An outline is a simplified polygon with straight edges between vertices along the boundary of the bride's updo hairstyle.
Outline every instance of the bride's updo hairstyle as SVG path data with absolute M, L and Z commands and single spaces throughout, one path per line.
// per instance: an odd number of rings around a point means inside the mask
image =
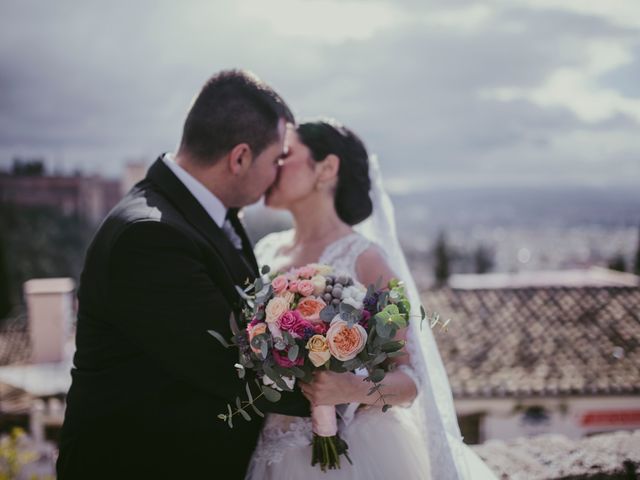
M 357 135 L 345 127 L 331 120 L 322 120 L 299 124 L 297 131 L 301 142 L 308 147 L 314 160 L 319 162 L 325 159 L 328 155 L 333 154 L 340 158 L 337 184 L 335 192 L 335 208 L 340 219 L 350 225 L 358 224 L 370 216 L 372 212 L 372 204 L 369 193 L 371 187 L 368 169 L 368 153 L 363 143 Z

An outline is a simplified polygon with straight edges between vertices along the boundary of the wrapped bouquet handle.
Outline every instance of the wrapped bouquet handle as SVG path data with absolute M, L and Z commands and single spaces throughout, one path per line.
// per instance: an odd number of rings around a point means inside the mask
M 313 434 L 312 445 L 312 467 L 319 463 L 321 470 L 340 468 L 340 456 L 344 455 L 351 464 L 352 462 L 348 455 L 348 446 L 346 442 L 339 437 L 338 432 L 336 412 L 335 406 L 329 405 L 317 405 L 312 407 L 311 413 Z

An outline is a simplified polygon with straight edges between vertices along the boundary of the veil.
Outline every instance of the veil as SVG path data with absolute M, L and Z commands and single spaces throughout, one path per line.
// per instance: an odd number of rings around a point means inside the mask
M 442 480 L 495 479 L 496 478 L 482 461 L 463 441 L 457 421 L 450 385 L 435 341 L 428 320 L 421 326 L 419 319 L 421 299 L 398 239 L 393 205 L 383 186 L 377 157 L 371 156 L 369 160 L 369 174 L 371 181 L 371 198 L 373 205 L 373 211 L 370 217 L 355 227 L 356 231 L 371 241 L 382 247 L 396 275 L 404 281 L 406 293 L 412 305 L 412 313 L 418 320 L 410 321 L 406 347 L 411 359 L 412 376 L 417 383 L 418 395 L 409 408 L 416 423 L 420 428 L 430 458 L 431 478 Z

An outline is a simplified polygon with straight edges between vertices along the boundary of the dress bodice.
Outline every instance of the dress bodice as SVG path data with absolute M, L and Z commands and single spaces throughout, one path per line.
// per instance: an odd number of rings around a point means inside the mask
M 359 256 L 374 244 L 359 233 L 354 232 L 338 239 L 326 246 L 317 263 L 333 266 L 336 273 L 348 275 L 357 280 L 356 264 Z M 268 234 L 256 244 L 255 252 L 259 265 L 269 265 L 273 271 L 281 270 L 284 265 L 278 257 L 278 253 L 281 247 L 292 242 L 294 234 L 294 229 Z

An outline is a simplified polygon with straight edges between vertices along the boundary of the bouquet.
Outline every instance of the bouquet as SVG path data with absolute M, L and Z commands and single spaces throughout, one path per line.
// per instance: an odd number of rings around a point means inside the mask
M 236 399 L 236 409 L 227 404 L 227 412 L 218 416 L 232 427 L 233 416 L 240 415 L 247 421 L 251 420 L 249 408 L 257 415 L 264 416 L 254 402 L 261 396 L 275 403 L 281 398 L 280 391 L 292 391 L 296 380 L 311 381 L 314 371 L 324 369 L 340 373 L 365 369 L 368 375 L 363 379 L 372 383 L 369 395 L 378 394 L 384 412 L 390 407 L 381 390 L 382 382 L 389 367 L 389 359 L 403 354 L 404 341 L 395 339 L 398 330 L 407 327 L 410 317 L 411 306 L 405 294 L 403 283 L 394 279 L 386 285 L 372 285 L 367 288 L 345 275 L 336 275 L 329 265 L 311 264 L 272 276 L 267 265 L 262 270 L 262 276 L 246 288 L 236 287 L 245 303 L 238 321 L 233 313 L 230 320 L 233 337 L 230 344 L 216 331 L 208 331 L 226 347 L 234 346 L 239 349 L 239 361 L 236 365 L 240 378 L 244 378 L 247 370 L 253 372 L 260 393 L 256 396 L 251 392 L 250 382 L 245 383 L 247 400 Z M 343 454 L 349 462 L 348 446 L 338 433 L 335 406 L 320 405 L 312 407 L 313 442 L 311 465 L 319 464 L 322 470 L 340 468 L 340 458 Z M 421 307 L 422 320 L 427 316 Z

